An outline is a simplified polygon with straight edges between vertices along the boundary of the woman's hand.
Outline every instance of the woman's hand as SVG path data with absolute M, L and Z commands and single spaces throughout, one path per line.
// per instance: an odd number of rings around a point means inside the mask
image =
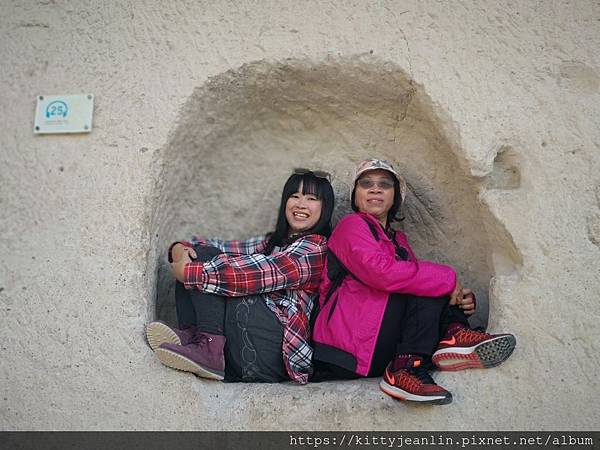
M 181 243 L 177 243 L 172 247 L 171 252 L 171 256 L 173 263 L 179 262 L 183 257 L 188 256 L 194 259 L 197 257 L 196 253 L 193 248 L 185 246 Z
M 458 305 L 463 311 L 465 315 L 469 316 L 475 313 L 476 306 L 475 296 L 471 289 L 463 288 L 462 291 L 462 298 L 459 302 Z
M 462 309 L 465 315 L 469 316 L 475 313 L 476 305 L 474 293 L 470 289 L 466 288 L 462 288 L 461 283 L 457 280 L 456 286 L 453 292 L 452 292 L 449 304 L 451 305 L 455 305 Z
M 457 278 L 455 287 L 453 291 L 450 295 L 450 300 L 449 304 L 452 305 L 457 305 L 459 304 L 459 300 L 462 300 L 462 286 L 459 280 Z
M 195 257 L 195 252 L 191 249 L 185 248 L 189 250 L 181 252 L 178 260 L 176 260 L 174 254 L 175 254 L 174 250 L 172 253 L 173 257 L 173 263 L 171 263 L 171 267 L 173 274 L 178 281 L 182 283 L 185 281 L 184 273 L 185 267 L 188 263 L 192 262 L 190 255 L 193 251 Z

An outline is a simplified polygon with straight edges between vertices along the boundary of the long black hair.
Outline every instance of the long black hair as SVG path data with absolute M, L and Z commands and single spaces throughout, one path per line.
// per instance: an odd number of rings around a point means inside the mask
M 280 206 L 277 219 L 276 229 L 271 235 L 264 253 L 269 255 L 275 246 L 283 246 L 288 245 L 299 237 L 309 234 L 318 234 L 327 237 L 331 234 L 331 219 L 334 207 L 334 196 L 333 189 L 329 181 L 325 178 L 317 177 L 311 171 L 303 174 L 292 174 L 285 183 L 282 194 Z M 286 218 L 285 212 L 288 199 L 297 192 L 302 183 L 302 195 L 314 195 L 322 202 L 320 218 L 314 226 L 308 230 L 293 236 L 288 236 L 289 232 L 289 225 Z
M 387 225 L 390 226 L 392 222 L 396 221 L 400 221 L 404 220 L 404 217 L 397 217 L 401 207 L 402 203 L 402 199 L 400 185 L 399 181 L 396 176 L 390 173 L 392 179 L 394 184 L 394 196 L 393 203 L 387 215 Z M 355 200 L 355 195 L 356 187 L 358 183 L 358 178 L 355 182 L 354 187 L 351 194 L 351 208 L 356 212 L 360 211 L 356 205 Z

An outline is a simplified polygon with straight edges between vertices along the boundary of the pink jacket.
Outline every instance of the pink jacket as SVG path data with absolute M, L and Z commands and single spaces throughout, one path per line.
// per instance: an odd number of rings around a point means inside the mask
M 314 324 L 313 341 L 315 348 L 315 359 L 332 363 L 363 376 L 368 374 L 384 313 L 390 293 L 403 293 L 426 297 L 440 297 L 451 293 L 456 283 L 456 273 L 451 267 L 426 261 L 417 261 L 404 233 L 395 231 L 396 242 L 408 252 L 408 260 L 404 261 L 396 256 L 396 248 L 375 217 L 366 213 L 354 213 L 343 218 L 337 225 L 328 241 L 328 248 L 350 273 L 343 280 L 341 284 L 328 300 L 324 301 L 331 284 L 328 267 L 322 272 L 320 290 L 320 311 Z M 377 230 L 379 240 L 375 239 L 365 219 L 374 225 L 373 230 Z

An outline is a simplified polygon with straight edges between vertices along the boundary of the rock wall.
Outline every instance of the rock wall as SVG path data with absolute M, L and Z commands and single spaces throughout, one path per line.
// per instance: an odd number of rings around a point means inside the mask
M 597 391 L 600 275 L 600 133 L 596 122 L 600 109 L 600 5 L 594 1 L 512 2 L 270 2 L 223 4 L 154 1 L 62 4 L 50 0 L 1 6 L 0 100 L 5 112 L 0 127 L 0 247 L 1 429 L 566 429 L 594 429 L 599 420 Z M 403 225 L 421 256 L 453 264 L 483 301 L 477 322 L 486 323 L 488 298 L 490 331 L 511 330 L 518 336 L 518 347 L 509 361 L 495 370 L 437 374 L 435 379 L 454 393 L 454 404 L 443 409 L 397 403 L 380 392 L 375 379 L 304 386 L 221 384 L 168 370 L 155 359 L 143 339 L 144 324 L 156 316 L 173 317 L 160 253 L 170 240 L 193 233 L 241 238 L 271 227 L 281 185 L 293 166 L 319 167 L 332 171 L 339 202 L 336 217 L 346 212 L 353 165 L 368 154 L 385 157 L 401 169 L 411 185 Z M 96 95 L 94 130 L 90 135 L 33 136 L 35 96 L 86 92 Z

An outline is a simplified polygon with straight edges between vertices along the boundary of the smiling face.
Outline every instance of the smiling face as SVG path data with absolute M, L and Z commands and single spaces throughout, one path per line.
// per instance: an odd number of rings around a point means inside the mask
M 293 193 L 287 200 L 285 210 L 285 214 L 289 227 L 289 233 L 290 235 L 302 232 L 310 229 L 316 225 L 321 215 L 322 201 L 313 194 L 303 194 L 303 185 L 301 181 L 297 192 Z
M 383 226 L 387 226 L 387 215 L 393 205 L 394 197 L 394 184 L 393 175 L 384 170 L 379 169 L 368 171 L 361 175 L 356 184 L 354 201 L 358 211 L 369 213 L 377 218 Z

